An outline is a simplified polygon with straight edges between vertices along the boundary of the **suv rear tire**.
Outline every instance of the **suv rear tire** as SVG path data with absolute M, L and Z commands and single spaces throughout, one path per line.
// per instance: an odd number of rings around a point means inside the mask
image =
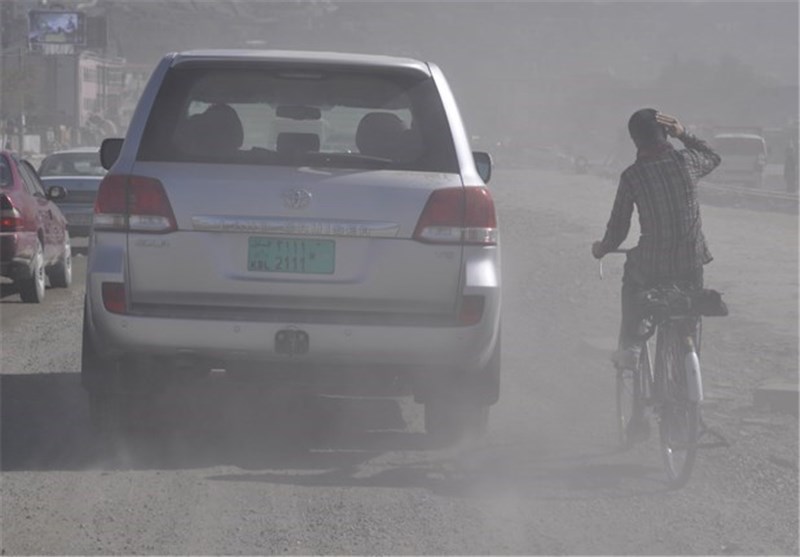
M 491 357 L 483 369 L 476 373 L 469 374 L 456 384 L 455 380 L 449 385 L 439 385 L 419 400 L 424 403 L 424 419 L 426 432 L 435 444 L 448 445 L 459 441 L 466 436 L 478 437 L 484 435 L 488 428 L 489 408 L 499 400 L 501 368 L 501 332 L 499 332 Z
M 126 405 L 121 396 L 112 394 L 109 388 L 109 376 L 116 371 L 118 363 L 110 359 L 101 357 L 97 352 L 92 341 L 88 328 L 86 311 L 84 317 L 81 362 L 81 384 L 86 389 L 88 396 L 90 422 L 95 432 L 104 435 L 115 435 L 120 432 L 124 425 L 125 412 Z
M 426 432 L 433 442 L 438 445 L 450 445 L 458 442 L 467 437 L 479 437 L 485 434 L 488 428 L 489 406 L 475 403 L 468 397 L 455 395 L 436 397 L 424 403 L 424 419 Z

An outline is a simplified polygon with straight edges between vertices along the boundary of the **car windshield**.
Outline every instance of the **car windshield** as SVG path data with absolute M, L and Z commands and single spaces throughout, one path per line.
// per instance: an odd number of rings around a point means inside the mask
M 55 153 L 45 158 L 42 163 L 39 172 L 40 176 L 44 177 L 53 176 L 103 176 L 106 172 L 100 162 L 99 152 L 87 152 L 83 153 Z
M 432 80 L 422 75 L 395 72 L 371 73 L 340 70 L 296 70 L 239 66 L 232 68 L 179 67 L 172 69 L 155 102 L 138 155 L 139 160 L 174 162 L 203 162 L 373 169 L 385 168 L 445 172 L 455 172 L 458 166 L 444 111 Z
M 714 141 L 715 148 L 720 155 L 739 156 L 756 156 L 764 153 L 764 144 L 760 139 L 743 137 L 717 137 Z

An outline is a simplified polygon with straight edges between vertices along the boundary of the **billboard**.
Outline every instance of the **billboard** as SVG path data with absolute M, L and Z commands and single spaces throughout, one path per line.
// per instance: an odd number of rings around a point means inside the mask
M 28 33 L 30 50 L 41 50 L 42 45 L 71 45 L 74 49 L 74 45 L 84 45 L 86 41 L 86 27 L 85 14 L 81 12 L 69 11 L 55 11 L 33 10 L 29 12 L 29 20 Z

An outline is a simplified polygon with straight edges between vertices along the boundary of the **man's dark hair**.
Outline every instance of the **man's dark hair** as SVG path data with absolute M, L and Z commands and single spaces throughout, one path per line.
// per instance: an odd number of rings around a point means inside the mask
M 667 136 L 664 127 L 656 121 L 657 110 L 650 108 L 645 108 L 637 111 L 630 117 L 628 124 L 629 133 L 637 148 L 641 149 L 653 147 L 667 142 Z

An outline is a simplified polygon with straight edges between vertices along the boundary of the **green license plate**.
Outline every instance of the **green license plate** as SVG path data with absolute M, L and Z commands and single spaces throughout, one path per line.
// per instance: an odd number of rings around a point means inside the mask
M 333 274 L 335 267 L 335 240 L 313 240 L 286 238 L 262 237 L 250 237 L 248 244 L 248 270 L 269 272 L 311 274 Z

